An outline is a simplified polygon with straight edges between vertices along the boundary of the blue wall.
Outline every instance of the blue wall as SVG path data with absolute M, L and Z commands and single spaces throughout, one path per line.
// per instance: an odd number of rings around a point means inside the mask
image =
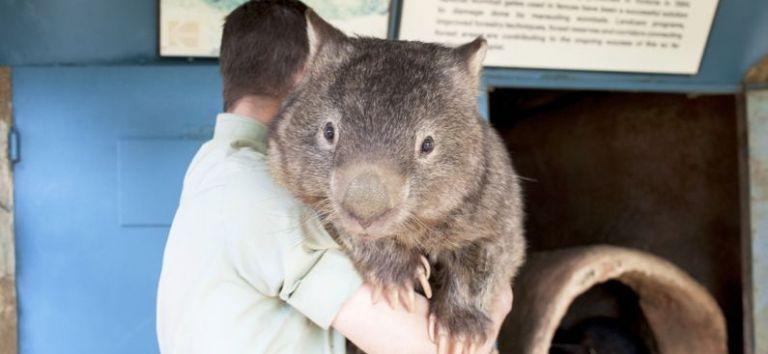
M 200 143 L 211 136 L 213 121 L 218 109 L 218 74 L 214 67 L 126 66 L 122 67 L 27 67 L 14 69 L 13 75 L 15 116 L 22 143 L 21 160 L 15 167 L 17 279 L 20 316 L 20 349 L 22 354 L 149 354 L 157 352 L 155 333 L 155 294 L 165 239 L 178 199 L 184 171 Z
M 54 354 L 151 353 L 157 351 L 154 335 L 154 298 L 163 245 L 186 163 L 199 142 L 210 134 L 214 115 L 220 107 L 220 86 L 216 63 L 189 64 L 185 61 L 157 58 L 157 0 L 0 0 L 0 65 L 13 65 L 14 112 L 22 143 L 22 161 L 15 167 L 16 189 L 18 280 L 20 311 L 20 346 L 22 354 Z M 737 92 L 744 71 L 768 51 L 768 0 L 721 0 L 700 74 L 691 76 L 620 74 L 530 70 L 487 70 L 486 82 L 493 86 L 612 89 L 697 92 Z
M 158 10 L 158 0 L 4 0 L 0 2 L 0 65 L 57 65 L 136 64 L 156 61 Z

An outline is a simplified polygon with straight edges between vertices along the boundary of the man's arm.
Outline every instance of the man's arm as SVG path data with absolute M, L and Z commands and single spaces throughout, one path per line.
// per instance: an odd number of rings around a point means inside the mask
M 428 300 L 421 296 L 417 296 L 413 313 L 402 309 L 393 310 L 384 300 L 374 305 L 372 301 L 371 287 L 364 285 L 342 306 L 332 323 L 333 327 L 362 350 L 370 354 L 409 353 L 437 353 L 439 347 L 428 337 Z M 512 306 L 512 293 L 511 289 L 502 292 L 496 301 L 495 308 L 491 311 L 492 315 L 494 333 L 478 352 L 482 354 L 489 353 L 493 350 L 496 337 L 505 318 Z M 452 348 L 447 348 L 447 338 L 443 338 L 439 353 L 450 353 Z M 452 352 L 461 352 L 458 349 Z

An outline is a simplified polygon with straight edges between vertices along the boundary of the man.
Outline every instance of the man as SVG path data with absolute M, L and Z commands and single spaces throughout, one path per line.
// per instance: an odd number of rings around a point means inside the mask
M 305 14 L 306 6 L 296 0 L 264 0 L 245 3 L 227 17 L 222 39 L 220 62 L 223 80 L 225 113 L 218 115 L 213 139 L 202 146 L 187 170 L 179 206 L 167 242 L 158 293 L 157 326 L 159 344 L 162 354 L 297 353 L 345 353 L 345 337 L 369 353 L 435 353 L 437 348 L 427 335 L 427 300 L 419 296 L 414 312 L 392 309 L 384 303 L 372 304 L 370 288 L 362 283 L 352 264 L 310 211 L 275 184 L 267 173 L 265 159 L 267 125 L 278 113 L 282 101 L 300 79 L 308 52 Z M 511 306 L 511 290 L 506 298 L 500 299 L 495 320 L 496 330 Z M 493 344 L 489 340 L 482 353 L 490 352 Z

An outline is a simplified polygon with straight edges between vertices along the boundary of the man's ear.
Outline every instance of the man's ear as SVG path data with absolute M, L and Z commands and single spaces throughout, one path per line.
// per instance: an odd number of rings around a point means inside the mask
M 329 52 L 332 59 L 335 55 L 332 52 L 342 51 L 348 37 L 342 32 L 327 22 L 319 16 L 311 9 L 307 9 L 306 14 L 307 25 L 306 25 L 309 48 L 307 60 L 305 62 L 305 71 L 310 71 L 314 67 L 323 64 L 323 56 L 324 52 Z
M 481 36 L 473 40 L 473 41 L 455 48 L 456 52 L 464 63 L 465 63 L 467 72 L 468 72 L 473 83 L 473 87 L 475 88 L 479 85 L 482 73 L 483 64 L 488 48 L 487 41 Z

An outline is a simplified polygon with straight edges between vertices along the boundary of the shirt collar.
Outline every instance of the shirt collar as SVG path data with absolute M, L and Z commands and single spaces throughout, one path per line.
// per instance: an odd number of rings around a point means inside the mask
M 220 113 L 217 117 L 214 133 L 214 140 L 223 140 L 231 142 L 231 144 L 240 146 L 247 145 L 251 146 L 256 150 L 262 153 L 266 153 L 268 130 L 267 126 L 251 118 L 230 113 Z

